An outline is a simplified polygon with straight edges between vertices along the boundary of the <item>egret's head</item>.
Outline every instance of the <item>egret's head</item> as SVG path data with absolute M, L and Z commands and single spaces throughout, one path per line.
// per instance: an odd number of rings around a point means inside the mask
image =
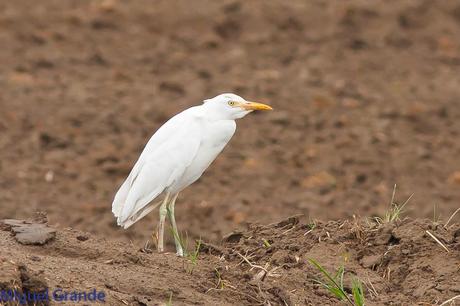
M 272 107 L 265 104 L 254 102 L 247 101 L 241 97 L 237 95 L 230 93 L 225 93 L 219 95 L 215 97 L 204 101 L 206 106 L 213 110 L 213 112 L 217 113 L 224 119 L 238 119 L 243 117 L 249 113 L 255 110 L 272 110 Z

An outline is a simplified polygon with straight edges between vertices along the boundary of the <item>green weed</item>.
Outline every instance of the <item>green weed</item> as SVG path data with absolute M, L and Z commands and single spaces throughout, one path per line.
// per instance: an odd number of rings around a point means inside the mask
M 172 303 L 172 297 L 173 293 L 171 291 L 169 297 L 169 298 L 167 302 L 165 302 L 165 306 L 170 306 L 174 305 Z
M 378 217 L 374 219 L 379 223 L 389 223 L 400 220 L 402 212 L 403 212 L 406 205 L 410 200 L 413 196 L 415 194 L 411 194 L 407 200 L 404 203 L 400 204 L 396 203 L 395 200 L 396 188 L 396 184 L 395 183 L 392 196 L 389 209 L 387 211 L 383 217 L 383 218 Z
M 344 289 L 343 283 L 343 279 L 345 271 L 343 264 L 336 271 L 335 275 L 332 275 L 323 267 L 316 261 L 312 259 L 308 259 L 309 263 L 320 271 L 323 276 L 323 280 L 314 280 L 321 285 L 337 298 L 342 301 L 347 301 L 350 305 L 357 306 L 364 306 L 364 293 L 363 289 L 362 284 L 358 279 L 353 279 L 352 284 L 352 291 L 353 301 L 349 296 Z
M 265 248 L 267 248 L 271 247 L 271 245 L 268 240 L 267 241 L 264 237 L 262 240 Z
M 184 254 L 184 258 L 188 260 L 188 263 L 185 269 L 187 273 L 192 274 L 194 269 L 197 264 L 200 249 L 202 242 L 201 238 L 195 242 L 195 247 L 193 250 L 189 250 L 188 247 L 188 234 L 186 233 L 184 239 L 184 235 L 180 233 L 176 233 L 172 228 L 171 230 L 172 234 L 174 235 L 175 239 L 177 239 L 182 248 Z

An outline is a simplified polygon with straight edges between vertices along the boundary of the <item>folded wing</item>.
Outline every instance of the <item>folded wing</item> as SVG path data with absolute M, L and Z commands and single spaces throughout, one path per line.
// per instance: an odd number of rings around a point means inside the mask
M 184 112 L 175 116 L 166 123 L 152 136 L 130 174 L 115 196 L 112 206 L 112 211 L 117 218 L 117 224 L 126 228 L 130 226 L 156 207 L 156 205 L 151 202 L 165 191 L 170 186 L 183 175 L 184 171 L 191 163 L 197 154 L 201 140 L 201 135 L 200 130 L 201 126 L 199 118 L 194 117 L 188 113 Z

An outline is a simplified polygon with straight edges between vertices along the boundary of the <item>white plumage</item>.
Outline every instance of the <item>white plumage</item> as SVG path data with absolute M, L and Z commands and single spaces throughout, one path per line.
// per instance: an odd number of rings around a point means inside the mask
M 162 203 L 160 210 L 160 222 L 158 238 L 158 250 L 163 252 L 163 244 L 164 220 L 167 213 L 173 226 L 173 230 L 177 233 L 174 217 L 174 203 L 178 193 L 198 179 L 222 150 L 234 134 L 236 127 L 235 119 L 241 118 L 253 110 L 268 110 L 272 108 L 262 103 L 249 102 L 234 94 L 222 94 L 211 99 L 205 100 L 202 105 L 189 108 L 173 117 L 169 120 L 151 137 L 129 175 L 116 194 L 112 206 L 112 211 L 116 218 L 118 225 L 127 228 L 136 222 Z M 182 248 L 175 234 L 177 253 L 183 255 Z M 152 201 L 163 194 L 165 194 L 165 199 L 158 203 Z

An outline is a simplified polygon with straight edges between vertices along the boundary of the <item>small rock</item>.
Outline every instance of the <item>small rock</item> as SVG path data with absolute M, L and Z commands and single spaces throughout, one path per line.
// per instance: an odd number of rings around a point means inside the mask
M 5 227 L 9 230 L 15 235 L 15 239 L 20 243 L 26 245 L 43 245 L 55 238 L 56 230 L 47 226 L 46 224 L 38 223 L 31 223 L 21 220 L 6 219 L 1 221 L 0 222 Z
M 16 234 L 15 237 L 18 242 L 22 244 L 29 245 L 43 245 L 55 237 L 55 230 L 42 225 L 36 224 L 30 224 L 29 226 L 25 226 L 17 227 L 13 228 L 13 232 Z

